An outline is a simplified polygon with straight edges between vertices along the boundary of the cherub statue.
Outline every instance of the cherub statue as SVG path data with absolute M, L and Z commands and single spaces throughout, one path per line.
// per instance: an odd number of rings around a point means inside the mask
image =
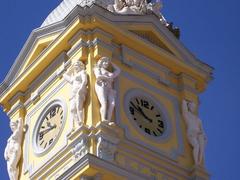
M 203 129 L 202 123 L 198 116 L 196 114 L 195 116 L 196 107 L 195 103 L 191 102 L 192 101 L 183 100 L 182 105 L 182 111 L 185 122 L 187 126 L 187 134 L 188 140 L 191 145 L 193 148 L 193 156 L 195 164 L 197 165 L 201 164 L 202 160 L 204 156 L 205 144 L 206 146 L 207 139 Z
M 6 149 L 5 147 L 4 157 L 7 162 L 7 168 L 10 180 L 17 180 L 19 175 L 19 167 L 18 163 L 21 157 L 21 153 L 22 153 L 21 147 L 23 132 L 23 122 L 22 118 L 21 118 L 14 122 L 15 121 L 11 121 L 10 123 L 10 127 L 13 133 L 12 134 L 9 139 L 8 138 Z
M 74 131 L 76 124 L 79 126 L 81 126 L 83 124 L 84 120 L 84 103 L 86 98 L 87 88 L 87 75 L 85 70 L 85 66 L 82 62 L 77 60 L 71 65 L 69 69 L 63 76 L 64 79 L 69 83 L 70 83 L 72 88 L 71 87 L 70 105 L 71 119 L 73 127 L 72 131 L 73 130 Z
M 101 120 L 106 122 L 110 124 L 108 125 L 115 124 L 111 121 L 113 110 L 115 106 L 116 91 L 113 88 L 113 82 L 116 77 L 120 74 L 120 69 L 113 63 L 109 61 L 111 60 L 107 57 L 103 57 L 98 60 L 98 61 L 95 67 L 94 68 L 94 73 L 96 78 L 95 89 L 97 96 L 101 106 L 100 108 Z M 111 64 L 114 70 L 111 73 L 108 69 L 110 64 Z

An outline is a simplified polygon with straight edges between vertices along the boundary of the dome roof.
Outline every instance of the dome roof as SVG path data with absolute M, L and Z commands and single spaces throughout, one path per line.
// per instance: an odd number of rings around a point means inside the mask
M 78 5 L 83 7 L 87 5 L 90 6 L 93 2 L 95 0 L 63 0 L 58 6 L 57 8 L 56 8 L 50 13 L 41 26 L 42 27 L 58 22 L 62 20 Z

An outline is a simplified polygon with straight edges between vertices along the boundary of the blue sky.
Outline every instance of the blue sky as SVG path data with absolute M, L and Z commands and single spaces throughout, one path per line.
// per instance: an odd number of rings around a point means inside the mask
M 240 47 L 240 37 L 239 28 L 240 30 L 239 12 L 240 2 L 236 0 L 231 0 L 227 1 L 221 0 L 206 0 L 202 1 L 190 0 L 164 0 L 164 4 L 163 13 L 168 21 L 173 21 L 175 25 L 179 26 L 181 30 L 181 40 L 185 45 L 189 49 L 201 60 L 215 68 L 214 75 L 215 79 L 209 85 L 207 91 L 200 96 L 201 103 L 200 112 L 200 116 L 203 121 L 204 127 L 208 137 L 208 143 L 206 151 L 206 166 L 212 176 L 212 180 L 237 180 L 239 172 L 239 155 L 240 150 L 239 137 L 240 120 L 239 116 L 240 88 Z M 29 35 L 33 29 L 39 27 L 45 18 L 52 9 L 57 6 L 60 0 L 43 0 L 39 1 L 25 0 L 23 1 L 15 0 L 9 1 L 2 1 L 0 7 L 0 15 L 1 19 L 0 32 L 0 81 L 2 82 Z M 9 122 L 7 116 L 0 110 L 0 169 L 1 179 L 8 179 L 5 161 L 4 162 L 3 153 L 7 139 L 10 135 Z

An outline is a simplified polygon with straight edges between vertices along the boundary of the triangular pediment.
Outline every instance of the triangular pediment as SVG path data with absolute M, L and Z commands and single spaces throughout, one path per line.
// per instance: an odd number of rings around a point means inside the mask
M 161 52 L 170 57 L 172 57 L 176 60 L 184 64 L 184 66 L 195 69 L 195 71 L 203 75 L 206 80 L 208 81 L 212 79 L 212 74 L 213 68 L 199 60 L 194 54 L 190 52 L 174 34 L 163 24 L 159 20 L 156 16 L 152 15 L 143 15 L 145 16 L 137 15 L 133 16 L 119 16 L 118 18 L 114 18 L 118 25 L 120 27 L 126 30 L 129 34 L 133 35 L 147 46 L 153 46 L 157 51 Z
M 133 27 L 132 24 L 127 23 L 126 25 L 122 25 L 122 27 L 131 33 L 135 35 L 139 39 L 143 41 L 151 46 L 154 46 L 177 58 L 177 59 L 190 65 L 192 62 L 197 61 L 194 55 L 187 50 L 182 44 L 164 25 L 157 21 L 157 23 L 155 18 L 152 18 L 152 22 L 151 23 L 143 21 L 142 23 L 137 22 Z
M 144 30 L 131 30 L 129 31 L 135 34 L 141 38 L 145 40 L 146 40 L 154 45 L 167 51 L 172 54 L 174 53 L 165 45 L 165 44 L 159 37 L 159 36 L 154 33 L 153 32 L 149 30 L 150 31 Z
M 38 57 L 39 57 L 49 45 L 50 44 L 56 39 L 59 34 L 60 33 L 52 33 L 54 34 L 47 35 L 40 37 L 36 38 L 35 42 L 32 45 L 31 49 L 28 54 L 25 58 L 25 60 L 23 64 L 22 64 L 20 69 L 18 73 L 20 76 L 37 58 Z
M 22 49 L 15 61 L 13 65 L 2 83 L 0 87 L 0 93 L 1 93 L 9 86 L 25 71 L 31 66 L 34 62 L 48 47 L 58 36 L 63 30 L 63 26 L 56 26 L 58 27 L 53 27 L 41 28 L 33 30 Z

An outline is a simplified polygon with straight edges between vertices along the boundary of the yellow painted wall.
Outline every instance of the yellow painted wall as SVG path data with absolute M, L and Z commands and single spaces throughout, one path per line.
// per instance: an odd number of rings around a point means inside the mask
M 26 68 L 29 64 L 33 65 L 26 70 L 22 70 L 21 75 L 16 82 L 0 101 L 9 111 L 18 101 L 25 103 L 30 97 L 31 92 L 11 103 L 8 101 L 19 91 L 26 92 L 30 83 L 35 80 L 48 65 L 63 51 L 67 51 L 76 46 L 80 40 L 93 40 L 97 38 L 110 45 L 113 43 L 119 43 L 125 45 L 139 53 L 143 54 L 154 62 L 167 67 L 174 75 L 169 74 L 166 78 L 177 87 L 180 85 L 188 86 L 195 89 L 197 84 L 203 88 L 207 81 L 206 76 L 180 61 L 178 57 L 169 56 L 159 50 L 154 46 L 147 46 L 133 35 L 127 32 L 128 25 L 121 28 L 102 20 L 93 18 L 93 21 L 86 23 L 81 22 L 77 19 L 61 34 L 54 35 L 49 39 L 40 40 L 31 54 L 27 63 L 22 67 Z M 23 117 L 28 114 L 44 100 L 48 99 L 36 112 L 31 118 L 28 125 L 29 144 L 26 144 L 26 136 L 23 145 L 23 150 L 25 155 L 22 159 L 28 158 L 28 163 L 32 164 L 34 168 L 52 159 L 50 164 L 39 171 L 39 175 L 43 175 L 46 171 L 48 173 L 42 177 L 53 177 L 62 173 L 67 168 L 64 166 L 70 166 L 74 164 L 73 156 L 69 151 L 68 145 L 76 139 L 82 132 L 77 133 L 67 140 L 66 135 L 70 128 L 69 113 L 69 98 L 71 87 L 67 82 L 58 92 L 53 91 L 64 80 L 59 76 L 40 96 L 36 101 L 24 109 L 20 109 L 9 118 L 15 121 L 19 116 Z M 122 124 L 127 127 L 130 135 L 147 145 L 164 152 L 169 152 L 173 149 L 177 149 L 180 146 L 178 142 L 175 109 L 170 99 L 149 89 L 120 75 L 118 79 L 119 104 L 120 108 L 119 110 Z M 86 126 L 95 128 L 100 123 L 99 104 L 96 96 L 94 87 L 95 79 L 93 72 L 93 68 L 99 57 L 106 56 L 113 57 L 113 62 L 119 66 L 123 72 L 128 73 L 153 87 L 158 89 L 172 96 L 178 101 L 179 109 L 183 98 L 187 98 L 197 102 L 197 94 L 186 90 L 179 91 L 163 84 L 158 82 L 146 74 L 121 63 L 121 59 L 117 58 L 120 53 L 121 49 L 114 47 L 112 51 L 100 45 L 93 47 L 80 49 L 70 57 L 68 61 L 79 59 L 85 63 L 88 76 L 88 95 L 85 105 L 86 118 L 85 123 Z M 185 176 L 190 176 L 185 170 L 193 168 L 193 160 L 191 154 L 191 148 L 186 139 L 186 127 L 181 115 L 180 118 L 180 131 L 183 137 L 183 142 L 184 150 L 182 155 L 173 160 L 167 158 L 162 155 L 152 151 L 146 147 L 144 153 L 140 149 L 135 149 L 136 146 L 141 146 L 134 142 L 128 143 L 124 143 L 129 140 L 124 135 L 119 137 L 120 141 L 118 153 L 116 157 L 116 163 L 119 167 L 123 168 L 128 161 L 128 157 L 132 158 L 130 164 L 131 170 L 149 176 L 154 176 L 158 179 L 162 179 L 164 175 L 157 171 L 159 170 L 168 174 L 167 169 L 173 172 L 181 174 Z M 123 107 L 125 94 L 132 88 L 142 89 L 157 101 L 161 102 L 167 110 L 172 127 L 170 137 L 165 141 L 160 143 L 150 139 L 138 132 L 127 117 Z M 68 107 L 67 118 L 64 128 L 56 144 L 51 148 L 49 152 L 57 152 L 51 158 L 49 154 L 38 156 L 34 153 L 32 144 L 33 132 L 34 128 L 41 113 L 47 104 L 53 100 L 60 97 L 65 101 Z M 96 167 L 87 167 L 83 171 L 87 174 L 100 172 L 104 172 L 104 179 L 123 179 L 123 177 L 117 176 L 106 170 Z M 88 36 L 82 35 L 77 38 L 73 41 L 70 39 L 80 30 L 92 30 L 97 27 L 113 36 L 111 38 L 99 33 L 94 33 Z M 130 58 L 133 63 L 136 63 L 161 76 L 167 76 L 163 72 L 132 55 Z M 43 41 L 48 42 L 55 41 L 50 43 L 42 55 L 37 58 L 36 54 Z M 93 138 L 90 143 L 90 152 L 96 156 L 96 142 Z M 28 179 L 29 173 L 24 173 L 21 167 L 21 179 Z M 184 76 L 177 78 L 180 72 L 187 74 L 191 79 Z M 44 79 L 34 90 L 38 89 L 47 79 Z M 50 76 L 61 66 L 59 66 L 48 75 Z M 72 178 L 75 179 L 82 173 L 80 172 Z M 65 147 L 60 151 L 56 150 L 61 146 Z M 94 135 L 95 131 L 89 130 Z M 157 166 L 164 163 L 163 167 Z M 148 31 L 152 31 L 149 26 Z M 153 28 L 153 33 L 157 33 Z M 49 99 L 48 94 L 52 94 Z M 174 48 L 171 48 L 174 54 Z M 164 42 L 164 38 L 160 39 Z M 153 169 L 156 170 L 155 175 Z

